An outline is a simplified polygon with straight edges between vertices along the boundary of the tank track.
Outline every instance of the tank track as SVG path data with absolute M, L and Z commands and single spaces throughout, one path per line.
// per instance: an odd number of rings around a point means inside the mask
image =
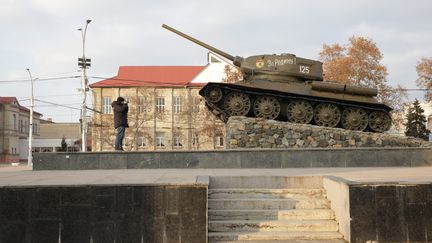
M 376 132 L 380 133 L 389 130 L 391 123 L 390 108 L 383 104 L 372 104 L 344 101 L 334 99 L 320 98 L 270 90 L 256 89 L 233 84 L 219 83 L 209 83 L 200 90 L 199 94 L 204 97 L 208 108 L 224 122 L 231 116 L 237 115 L 251 117 L 262 117 L 279 121 L 318 125 L 318 126 L 333 127 L 351 130 Z

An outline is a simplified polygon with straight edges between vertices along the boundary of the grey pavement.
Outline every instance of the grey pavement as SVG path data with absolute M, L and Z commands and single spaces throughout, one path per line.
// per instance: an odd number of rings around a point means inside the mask
M 9 166 L 5 167 L 0 167 L 0 187 L 52 186 L 85 185 L 195 185 L 199 175 L 216 176 L 329 176 L 327 175 L 340 177 L 353 182 L 372 183 L 376 182 L 381 183 L 432 183 L 432 167 L 363 167 L 341 168 L 314 168 L 268 169 L 134 169 L 100 170 L 32 171 L 30 167 L 24 166 Z

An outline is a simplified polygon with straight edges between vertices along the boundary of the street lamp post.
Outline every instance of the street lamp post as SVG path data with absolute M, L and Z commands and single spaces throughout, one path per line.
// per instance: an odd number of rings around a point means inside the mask
M 87 150 L 87 133 L 86 104 L 86 94 L 88 87 L 88 82 L 86 74 L 86 68 L 91 64 L 86 62 L 91 60 L 85 58 L 85 40 L 87 27 L 88 25 L 91 21 L 92 20 L 88 19 L 85 26 L 84 31 L 80 28 L 77 30 L 81 32 L 82 38 L 82 58 L 83 59 L 79 58 L 79 64 L 81 68 L 82 72 L 81 73 L 81 85 L 82 97 L 81 118 L 81 122 L 82 148 L 82 152 L 86 152 Z
M 29 135 L 28 154 L 28 166 L 32 166 L 32 158 L 33 160 L 32 151 L 33 125 L 33 118 L 34 102 L 34 98 L 33 79 L 29 68 L 25 69 L 28 71 L 30 77 L 31 83 L 31 88 L 30 107 L 29 126 Z

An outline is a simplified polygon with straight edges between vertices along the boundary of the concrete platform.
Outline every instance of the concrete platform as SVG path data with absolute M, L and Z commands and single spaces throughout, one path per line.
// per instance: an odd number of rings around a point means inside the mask
M 432 167 L 365 167 L 343 168 L 303 168 L 281 169 L 139 169 L 101 170 L 41 171 L 32 171 L 28 166 L 22 166 L 18 167 L 4 167 L 0 168 L 0 187 L 39 186 L 74 185 L 166 185 L 191 185 L 200 184 L 198 176 L 333 176 L 341 178 L 351 183 L 411 183 L 415 184 L 432 183 Z

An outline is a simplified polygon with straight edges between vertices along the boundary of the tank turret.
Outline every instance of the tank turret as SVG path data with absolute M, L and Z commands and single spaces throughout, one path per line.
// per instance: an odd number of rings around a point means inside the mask
M 243 79 L 235 83 L 209 83 L 198 92 L 204 97 L 208 108 L 225 121 L 231 116 L 241 116 L 260 117 L 298 123 L 309 123 L 321 126 L 332 127 L 340 127 L 346 129 L 363 131 L 382 132 L 387 131 L 391 125 L 391 119 L 389 113 L 392 109 L 386 105 L 379 102 L 374 98 L 379 91 L 375 88 L 354 86 L 341 84 L 337 82 L 323 82 L 323 72 L 322 63 L 318 61 L 299 57 L 293 54 L 266 54 L 247 57 L 234 56 L 207 44 L 164 24 L 162 27 L 183 37 L 211 51 L 232 61 L 241 71 Z
M 245 79 L 252 81 L 256 79 L 260 79 L 275 80 L 279 81 L 288 79 L 294 81 L 316 80 L 321 81 L 323 80 L 323 74 L 322 63 L 318 61 L 297 57 L 293 54 L 280 54 L 278 55 L 274 54 L 270 55 L 268 54 L 252 56 L 245 58 L 229 54 L 194 38 L 171 27 L 164 24 L 162 27 L 183 37 L 203 47 L 228 59 L 232 61 L 234 65 L 240 68 L 242 74 Z

